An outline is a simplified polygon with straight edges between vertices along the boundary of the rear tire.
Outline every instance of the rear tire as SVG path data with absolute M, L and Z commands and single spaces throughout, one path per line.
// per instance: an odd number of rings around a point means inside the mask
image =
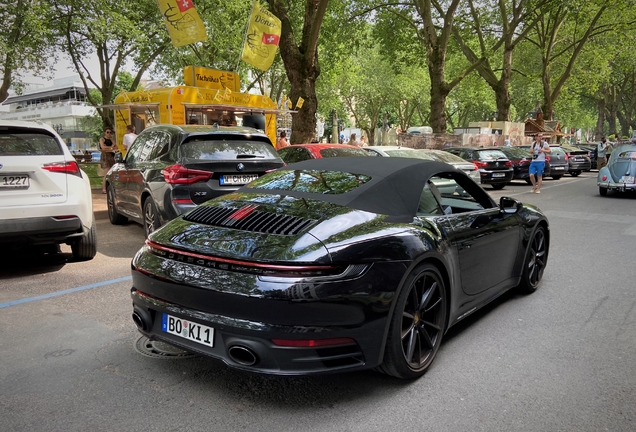
M 608 192 L 608 188 L 600 187 L 599 188 L 599 192 L 600 196 L 606 196 Z
M 496 183 L 491 185 L 494 190 L 499 190 L 503 189 L 506 185 L 506 183 Z
M 558 180 L 562 178 L 562 176 L 560 175 L 556 176 L 552 176 L 550 177 L 554 180 Z
M 383 363 L 378 367 L 379 371 L 398 378 L 407 379 L 413 379 L 421 377 L 431 365 L 439 349 L 446 326 L 447 304 L 446 293 L 443 280 L 437 268 L 430 264 L 424 264 L 419 266 L 409 275 L 399 296 L 390 323 Z
M 143 212 L 144 218 L 144 223 L 145 235 L 147 239 L 150 234 L 156 230 L 161 226 L 155 204 L 150 196 L 144 202 Z
M 544 270 L 547 263 L 548 248 L 545 230 L 543 227 L 538 227 L 529 242 L 523 269 L 521 282 L 518 287 L 522 293 L 531 294 L 537 290 L 543 275 Z
M 96 226 L 95 221 L 93 221 L 90 230 L 85 234 L 77 241 L 71 244 L 71 248 L 73 256 L 76 261 L 85 261 L 93 259 L 97 252 L 97 243 Z
M 109 184 L 107 191 L 107 206 L 109 219 L 112 225 L 120 225 L 126 222 L 127 218 L 123 216 L 118 213 L 117 208 L 115 201 L 115 195 L 114 188 Z
M 570 172 L 570 174 L 572 177 L 576 177 L 580 175 L 581 173 L 581 171 L 574 171 Z

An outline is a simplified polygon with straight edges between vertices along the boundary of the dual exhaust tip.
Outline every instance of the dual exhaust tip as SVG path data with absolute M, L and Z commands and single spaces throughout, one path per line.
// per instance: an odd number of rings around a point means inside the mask
M 249 347 L 241 345 L 233 345 L 228 348 L 228 354 L 231 360 L 243 366 L 253 366 L 257 364 L 259 360 L 255 352 Z M 147 333 L 151 327 L 151 320 L 147 312 L 138 309 L 134 309 L 132 316 L 133 321 L 139 330 Z

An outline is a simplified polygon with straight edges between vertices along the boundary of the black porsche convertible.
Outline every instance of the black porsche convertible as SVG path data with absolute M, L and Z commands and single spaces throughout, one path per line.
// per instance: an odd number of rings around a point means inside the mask
M 487 193 L 464 173 L 446 164 L 418 159 L 349 157 L 310 160 L 287 166 L 263 176 L 233 193 L 211 200 L 155 231 L 132 261 L 134 322 L 145 336 L 221 360 L 234 368 L 271 374 L 294 375 L 374 369 L 405 379 L 420 377 L 431 366 L 447 329 L 513 287 L 530 294 L 538 288 L 547 263 L 550 237 L 548 221 L 539 209 L 504 196 L 497 205 Z

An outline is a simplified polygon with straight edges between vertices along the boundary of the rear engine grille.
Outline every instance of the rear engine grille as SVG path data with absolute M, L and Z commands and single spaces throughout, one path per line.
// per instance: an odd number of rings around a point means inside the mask
M 240 208 L 207 206 L 201 206 L 194 209 L 182 218 L 187 221 L 214 226 L 233 228 L 239 230 L 280 235 L 294 235 L 299 233 L 316 222 L 315 220 L 307 219 L 288 215 L 266 212 L 255 210 L 256 206 L 248 206 Z

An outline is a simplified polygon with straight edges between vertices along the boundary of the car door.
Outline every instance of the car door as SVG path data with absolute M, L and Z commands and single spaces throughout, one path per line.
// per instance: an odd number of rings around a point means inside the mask
M 452 228 L 445 233 L 452 245 L 456 248 L 459 259 L 462 289 L 466 294 L 474 295 L 501 284 L 511 278 L 514 270 L 521 238 L 521 225 L 517 214 L 503 214 L 485 192 L 471 180 L 457 173 L 446 173 L 446 175 L 430 179 L 434 184 L 438 184 L 441 200 L 440 204 L 444 212 L 446 220 Z M 449 187 L 449 183 L 455 183 L 454 189 Z

